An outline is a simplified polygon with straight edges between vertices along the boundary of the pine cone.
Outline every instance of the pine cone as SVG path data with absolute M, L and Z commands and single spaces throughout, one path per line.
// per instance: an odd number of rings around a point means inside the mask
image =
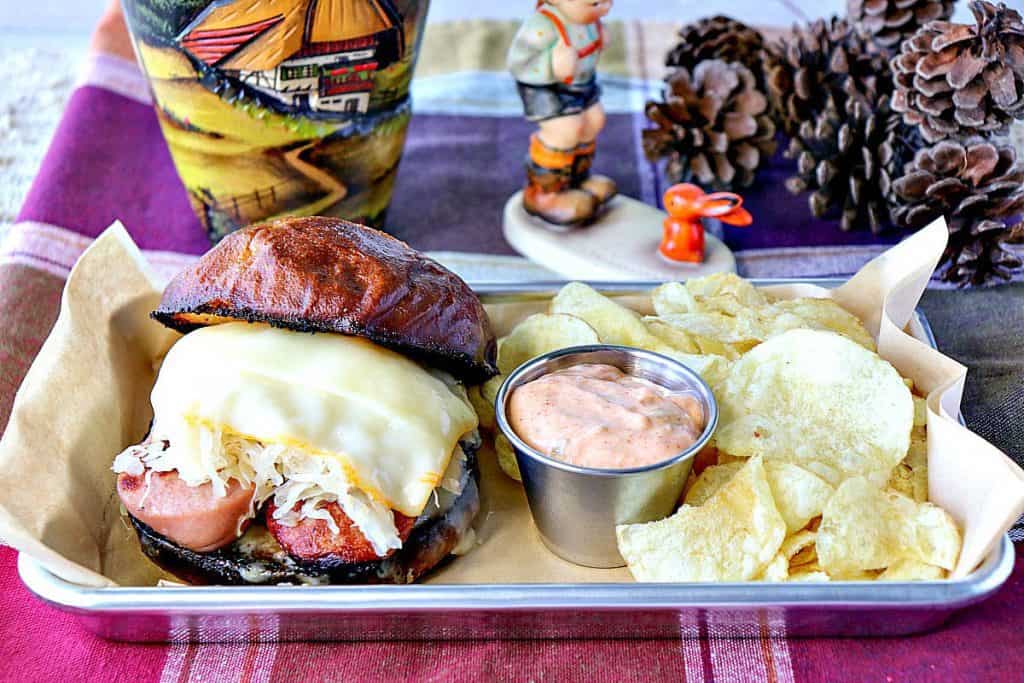
M 774 115 L 780 127 L 791 137 L 797 134 L 802 123 L 811 120 L 830 107 L 842 112 L 850 95 L 866 96 L 871 101 L 892 91 L 885 58 L 872 49 L 870 42 L 855 32 L 847 22 L 834 17 L 828 21 L 818 20 L 804 27 L 795 26 L 791 37 L 764 52 L 766 81 Z
M 978 134 L 1005 134 L 1011 119 L 1024 117 L 1024 21 L 1018 11 L 980 0 L 969 3 L 977 23 L 973 26 L 940 21 L 928 23 L 901 46 L 901 53 L 893 62 L 896 91 L 892 107 L 902 113 L 905 123 L 920 126 L 924 139 L 931 143 L 949 137 L 963 137 Z
M 951 242 L 947 250 L 948 267 L 943 273 L 942 278 L 946 281 L 957 283 L 962 286 L 986 284 L 997 280 L 1009 280 L 1022 265 L 1021 259 L 1007 248 L 1007 244 L 1019 240 L 1019 235 L 1024 232 L 1024 223 L 1009 227 L 1001 221 L 984 220 L 972 226 L 962 240 L 955 245 Z
M 840 227 L 847 231 L 866 225 L 876 234 L 889 226 L 890 218 L 888 206 L 892 180 L 912 154 L 912 142 L 908 141 L 908 130 L 891 110 L 888 96 L 882 96 L 873 108 L 860 99 L 849 99 L 843 111 L 837 110 L 831 105 L 812 122 L 806 120 L 791 140 L 785 156 L 798 160 L 798 174 L 786 180 L 786 187 L 794 194 L 811 190 L 809 205 L 814 216 L 822 217 L 837 209 L 841 212 Z
M 764 40 L 762 34 L 743 23 L 725 15 L 716 15 L 685 26 L 679 30 L 679 41 L 666 57 L 666 66 L 674 68 L 685 68 L 692 72 L 695 67 L 702 62 L 713 59 L 720 59 L 727 62 L 739 62 L 748 68 L 759 80 L 759 85 L 763 87 L 761 80 Z
M 893 183 L 894 194 L 904 203 L 892 212 L 896 223 L 911 228 L 920 227 L 941 216 L 946 215 L 950 238 L 942 261 L 950 264 L 943 276 L 945 280 L 964 284 L 980 284 L 994 278 L 1008 279 L 1014 269 L 1020 267 L 1020 260 L 1005 248 L 1006 241 L 1021 236 L 1022 226 L 1006 227 L 1004 220 L 1024 210 L 1024 163 L 1018 162 L 1013 147 L 1003 140 L 996 141 L 974 138 L 963 143 L 946 140 L 918 151 L 913 160 L 904 167 L 904 175 Z
M 869 37 L 884 51 L 897 51 L 901 42 L 912 35 L 923 25 L 934 20 L 946 20 L 952 15 L 954 0 L 847 0 L 847 19 L 855 24 L 861 33 Z
M 767 97 L 756 88 L 756 81 L 751 71 L 741 64 L 711 60 L 700 63 L 692 72 L 684 68 L 677 69 L 666 78 L 665 102 L 647 102 L 646 114 L 656 127 L 643 131 L 643 148 L 650 160 L 667 159 L 666 174 L 672 182 L 696 182 L 720 190 L 745 188 L 753 182 L 757 169 L 775 152 L 775 127 L 767 113 Z

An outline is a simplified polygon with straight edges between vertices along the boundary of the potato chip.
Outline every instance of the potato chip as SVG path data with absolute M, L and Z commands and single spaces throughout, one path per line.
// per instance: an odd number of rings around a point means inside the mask
M 480 427 L 489 431 L 493 431 L 496 428 L 494 406 L 493 401 L 489 401 L 483 398 L 482 393 L 482 386 L 472 386 L 467 388 L 467 395 L 472 406 L 478 415 Z
M 499 433 L 495 435 L 494 444 L 499 466 L 504 473 L 511 478 L 517 481 L 522 481 L 520 472 L 514 450 L 511 443 L 504 435 Z
M 859 318 L 844 309 L 833 300 L 820 298 L 799 298 L 790 300 L 778 301 L 763 309 L 761 313 L 771 327 L 770 335 L 778 334 L 797 327 L 833 331 L 872 351 L 876 349 L 874 340 Z M 798 325 L 788 315 L 796 316 L 803 322 Z
M 505 379 L 505 375 L 498 375 L 493 377 L 479 387 L 482 402 L 488 403 L 493 409 L 498 392 Z
M 790 561 L 790 566 L 791 570 L 798 568 L 803 569 L 806 565 L 819 563 L 815 543 L 802 548 L 794 554 Z
M 658 317 L 652 316 L 642 317 L 642 322 L 650 333 L 666 345 L 681 352 L 695 354 L 701 351 L 692 337 L 681 329 L 674 327 Z
M 718 356 L 731 361 L 739 358 L 741 354 L 741 350 L 737 349 L 735 345 L 725 343 L 710 337 L 695 335 L 693 338 L 701 354 Z
M 658 316 L 680 313 L 691 313 L 699 311 L 697 300 L 683 283 L 671 282 L 660 286 L 653 290 L 651 295 L 653 307 Z
M 701 353 L 715 353 L 731 359 L 767 339 L 793 329 L 816 329 L 838 332 L 870 350 L 875 350 L 874 342 L 858 319 L 828 299 L 799 299 L 751 308 L 735 305 L 724 306 L 716 300 L 713 307 L 707 306 L 709 300 L 701 299 L 697 306 L 699 312 L 662 313 L 657 317 L 644 320 L 659 320 L 685 334 L 696 343 Z
M 713 313 L 724 314 L 730 316 L 740 316 L 756 311 L 765 304 L 746 304 L 741 301 L 731 294 L 722 294 L 713 296 L 701 297 L 697 298 L 698 304 L 698 311 L 704 313 Z
M 770 486 L 776 505 L 786 524 L 788 533 L 794 533 L 804 528 L 811 519 L 821 514 L 828 501 L 834 492 L 834 488 L 818 476 L 800 466 L 784 462 L 766 461 L 765 466 Z
M 785 525 L 774 504 L 761 459 L 753 458 L 700 508 L 685 505 L 667 519 L 643 524 L 621 525 L 616 528 L 619 549 L 635 579 L 642 582 L 743 581 L 758 575 L 775 557 L 785 535 Z
M 706 468 L 714 466 L 718 464 L 719 451 L 712 445 L 705 445 L 694 457 L 693 463 L 690 471 L 694 478 L 703 472 Z
M 691 313 L 662 315 L 658 319 L 662 322 L 686 333 L 692 338 L 703 338 L 716 341 L 722 344 L 753 344 L 766 338 L 767 333 L 758 317 L 749 311 L 737 316 L 726 315 L 721 313 Z
M 517 324 L 499 347 L 497 361 L 500 372 L 507 375 L 531 359 L 554 350 L 580 345 L 596 344 L 600 342 L 597 332 L 581 318 L 564 314 L 541 314 L 533 314 Z
M 826 503 L 835 490 L 819 477 L 801 467 L 789 463 L 769 461 L 765 463 L 766 474 L 776 507 L 786 523 L 788 533 L 794 533 L 804 528 L 811 519 L 820 515 Z M 740 461 L 706 468 L 688 491 L 684 503 L 696 506 L 701 505 L 732 478 L 743 465 Z
M 717 464 L 722 465 L 729 464 L 735 462 L 743 463 L 747 462 L 749 458 L 745 457 L 736 456 L 716 448 L 718 452 L 718 457 Z
M 659 316 L 675 314 L 698 313 L 724 313 L 733 315 L 768 304 L 766 297 L 749 282 L 732 273 L 719 273 L 707 277 L 692 279 L 684 283 L 668 283 L 659 287 L 652 292 L 652 305 Z
M 780 552 L 792 566 L 812 561 L 810 557 L 811 553 L 805 553 L 799 562 L 795 560 L 808 549 L 814 549 L 817 536 L 817 532 L 808 530 L 801 530 L 792 535 L 787 537 L 783 542 L 780 548 Z
M 789 564 L 787 558 L 779 552 L 758 575 L 754 579 L 755 581 L 778 582 L 782 582 L 788 580 L 789 568 Z
M 637 313 L 606 297 L 587 285 L 576 281 L 564 286 L 552 301 L 550 307 L 551 312 L 575 316 L 582 319 L 596 331 L 602 343 L 623 345 L 649 350 L 667 355 L 687 365 L 702 375 L 706 369 L 717 364 L 718 360 L 682 350 L 689 347 L 667 342 L 651 332 Z
M 764 294 L 749 282 L 734 273 L 722 272 L 699 278 L 691 279 L 686 282 L 686 288 L 697 300 L 704 299 L 713 299 L 717 297 L 728 297 L 745 307 L 756 307 L 764 305 L 769 302 Z
M 915 429 L 912 433 L 910 447 L 904 461 L 912 470 L 912 493 L 911 498 L 918 502 L 925 502 L 929 500 L 928 483 L 928 455 L 927 436 L 924 430 Z
M 904 527 L 903 533 L 909 540 L 907 544 L 914 552 L 917 560 L 951 571 L 955 566 L 960 553 L 962 538 L 958 527 L 950 515 L 942 508 L 929 502 L 919 503 L 899 496 L 902 505 L 907 508 L 912 505 L 916 508 L 916 515 L 912 516 L 912 521 Z
M 611 300 L 587 285 L 579 282 L 572 282 L 565 285 L 551 301 L 550 312 L 556 314 L 566 314 L 582 319 L 594 330 L 603 343 L 624 345 L 642 348 L 649 348 L 661 345 L 657 337 L 651 334 L 644 325 L 639 314 Z
M 913 483 L 913 470 L 904 460 L 893 469 L 888 480 L 885 488 L 899 493 L 908 497 L 916 500 L 913 494 L 914 490 Z
M 917 396 L 913 396 L 914 406 L 914 418 L 913 423 L 914 427 L 926 427 L 927 423 L 927 403 L 926 399 Z
M 815 565 L 804 566 L 791 570 L 788 575 L 787 581 L 794 582 L 828 582 L 831 580 L 828 574 Z
M 889 478 L 888 487 L 913 499 L 918 502 L 924 502 L 928 500 L 927 434 L 923 428 L 915 427 L 911 434 L 911 441 L 907 456 L 893 470 Z
M 501 368 L 499 364 L 499 374 L 491 378 L 479 386 L 480 400 L 481 404 L 489 404 L 493 413 L 495 401 L 499 390 L 505 378 L 505 374 L 501 372 Z M 503 347 L 505 343 L 506 337 L 502 337 L 497 340 L 497 357 L 500 362 Z
M 851 340 L 830 331 L 792 330 L 763 342 L 733 364 L 717 395 L 721 417 L 715 441 L 720 449 L 738 456 L 764 455 L 765 460 L 796 463 L 834 485 L 849 477 L 866 476 L 881 487 L 908 450 L 913 416 L 913 400 L 897 371 L 886 361 Z
M 649 348 L 649 350 L 665 355 L 682 363 L 701 376 L 715 393 L 728 376 L 731 363 L 732 362 L 718 355 L 710 354 L 705 355 L 677 352 L 663 348 Z
M 681 506 L 687 494 L 692 487 L 696 480 L 697 476 L 692 468 L 684 484 L 683 491 L 678 501 Z
M 931 580 L 939 580 L 946 577 L 946 572 L 942 568 L 911 559 L 903 559 L 892 565 L 878 576 L 879 581 L 908 581 Z
M 735 462 L 725 465 L 719 465 L 705 468 L 688 491 L 684 499 L 685 504 L 693 506 L 701 506 L 709 499 L 723 486 L 744 466 L 745 462 Z
M 959 554 L 961 538 L 955 523 L 945 511 L 929 503 L 918 503 L 899 493 L 881 490 L 861 476 L 843 483 L 825 507 L 816 545 L 820 562 L 830 576 L 848 578 L 865 571 L 885 569 L 903 560 L 913 560 L 951 570 Z

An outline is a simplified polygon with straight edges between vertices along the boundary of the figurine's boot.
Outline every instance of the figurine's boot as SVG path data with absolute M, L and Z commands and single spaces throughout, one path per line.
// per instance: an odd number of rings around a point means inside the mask
M 561 150 L 549 147 L 542 142 L 537 134 L 531 137 L 529 158 L 527 164 L 528 183 L 523 194 L 523 203 L 526 211 L 550 223 L 560 225 L 578 225 L 594 219 L 599 203 L 593 195 L 581 189 L 574 189 L 572 185 L 575 155 L 574 150 Z
M 579 145 L 576 149 L 573 170 L 573 185 L 580 188 L 594 196 L 600 204 L 604 204 L 617 194 L 616 182 L 607 176 L 591 173 L 591 168 L 595 152 L 595 141 Z

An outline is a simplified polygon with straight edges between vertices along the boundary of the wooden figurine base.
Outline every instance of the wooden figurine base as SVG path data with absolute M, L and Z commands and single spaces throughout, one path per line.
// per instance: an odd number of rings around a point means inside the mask
M 707 234 L 705 240 L 705 261 L 701 263 L 676 263 L 663 258 L 658 251 L 665 213 L 647 204 L 625 196 L 618 196 L 611 201 L 603 215 L 593 225 L 577 228 L 554 226 L 525 212 L 520 191 L 510 198 L 504 208 L 504 236 L 511 246 L 527 258 L 569 279 L 610 280 L 655 280 L 660 281 L 683 280 L 719 272 L 736 272 L 736 262 L 731 250 L 713 235 Z

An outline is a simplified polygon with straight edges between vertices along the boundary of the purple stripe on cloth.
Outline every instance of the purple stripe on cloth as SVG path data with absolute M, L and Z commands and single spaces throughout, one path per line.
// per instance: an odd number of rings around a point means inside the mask
M 759 173 L 755 185 L 739 193 L 745 198 L 744 206 L 749 209 L 754 217 L 754 224 L 748 228 L 724 227 L 724 240 L 733 250 L 788 247 L 810 247 L 882 244 L 894 244 L 906 235 L 897 231 L 875 236 L 866 224 L 859 230 L 844 233 L 839 226 L 838 215 L 828 220 L 817 219 L 811 213 L 808 204 L 808 194 L 792 195 L 784 188 L 785 180 L 796 173 L 796 162 L 785 159 L 782 152 L 786 144 L 785 138 L 780 138 L 777 152 L 766 166 Z
M 421 250 L 451 250 L 503 254 L 516 254 L 502 236 L 502 213 L 506 200 L 523 186 L 525 179 L 524 161 L 526 157 L 529 137 L 536 127 L 522 118 L 419 115 L 414 113 L 396 183 L 395 197 L 387 217 L 387 230 Z M 640 189 L 635 157 L 632 151 L 632 121 L 629 115 L 609 116 L 607 127 L 598 147 L 595 169 L 614 177 L 625 194 L 638 197 Z
M 501 215 L 504 202 L 524 181 L 523 161 L 532 125 L 520 118 L 414 115 L 389 217 L 389 229 L 418 248 L 503 253 L 514 253 L 501 236 Z M 836 220 L 818 220 L 810 214 L 806 195 L 792 196 L 783 187 L 784 180 L 795 171 L 795 163 L 777 153 L 754 186 L 742 193 L 756 221 L 751 228 L 724 228 L 724 241 L 735 250 L 786 247 L 817 247 L 896 243 L 901 235 L 874 236 L 868 229 L 849 233 L 841 231 Z M 641 197 L 641 179 L 632 114 L 609 115 L 607 127 L 599 141 L 595 169 L 616 178 L 623 195 Z M 658 188 L 666 184 L 659 177 Z
M 65 227 L 91 238 L 119 218 L 142 248 L 193 254 L 204 252 L 209 244 L 174 168 L 151 107 L 101 88 L 84 86 L 74 93 L 18 219 Z M 502 208 L 507 198 L 524 184 L 523 162 L 532 125 L 520 118 L 414 115 L 387 223 L 390 231 L 419 249 L 514 254 L 501 235 Z M 777 155 L 756 185 L 743 194 L 756 222 L 750 229 L 725 228 L 725 241 L 735 250 L 797 246 L 806 247 L 877 244 L 880 240 L 868 232 L 842 233 L 835 222 L 811 218 L 804 196 L 792 197 L 781 187 L 794 165 Z M 635 122 L 631 114 L 609 115 L 607 127 L 599 142 L 596 169 L 617 179 L 622 194 L 640 197 L 643 159 L 636 152 Z
M 205 233 L 191 209 L 187 195 L 174 169 L 152 107 L 100 88 L 85 85 L 73 93 L 41 167 L 18 217 L 18 221 L 36 221 L 65 227 L 88 237 L 95 237 L 115 220 L 120 218 L 141 248 L 202 254 L 209 246 Z

